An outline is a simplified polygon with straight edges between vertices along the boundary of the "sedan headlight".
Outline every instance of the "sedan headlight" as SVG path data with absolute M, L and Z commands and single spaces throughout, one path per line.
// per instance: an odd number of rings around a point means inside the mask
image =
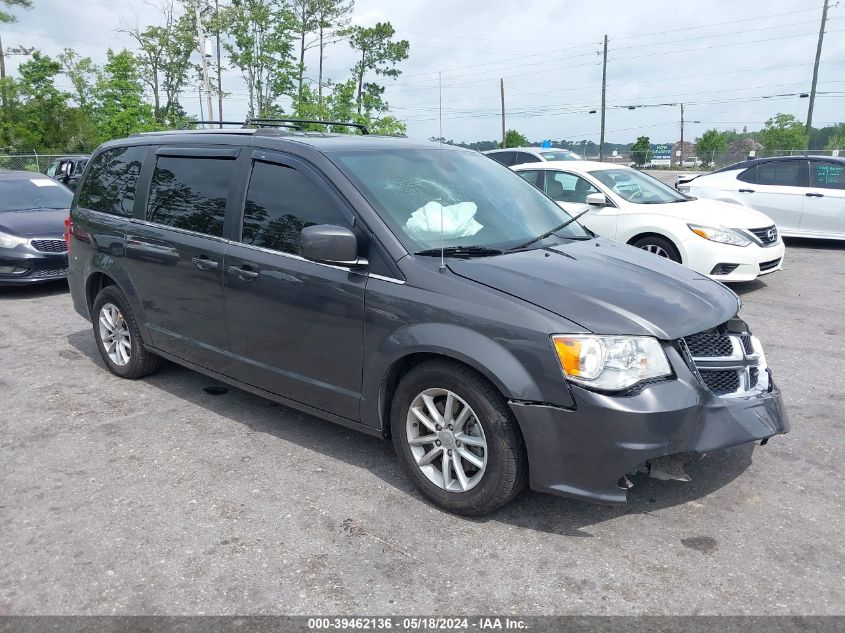
M 705 239 L 716 242 L 744 247 L 750 244 L 751 240 L 740 232 L 736 230 L 728 228 L 719 228 L 688 224 L 691 231 Z
M 0 248 L 6 248 L 10 249 L 22 244 L 26 244 L 28 240 L 17 236 L 1 232 L 0 233 Z
M 552 340 L 566 378 L 575 383 L 595 389 L 611 391 L 623 390 L 645 380 L 668 376 L 672 374 L 670 365 L 661 345 L 656 338 L 648 337 L 577 335 L 554 335 Z

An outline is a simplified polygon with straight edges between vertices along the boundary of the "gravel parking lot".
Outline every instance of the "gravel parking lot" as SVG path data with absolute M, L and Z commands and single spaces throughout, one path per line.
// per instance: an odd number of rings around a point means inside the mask
M 735 288 L 744 297 L 743 315 L 761 339 L 783 393 L 794 430 L 752 451 L 749 446 L 711 455 L 690 467 L 691 483 L 636 479 L 628 507 L 605 507 L 527 492 L 492 516 L 471 520 L 449 515 L 428 505 L 402 475 L 389 445 L 230 388 L 220 396 L 205 392 L 215 381 L 174 365 L 140 382 L 123 381 L 109 374 L 98 356 L 88 323 L 73 312 L 65 284 L 0 292 L 0 614 L 389 614 L 828 614 L 843 613 L 843 423 L 845 362 L 845 245 L 808 242 L 788 243 L 786 270 Z

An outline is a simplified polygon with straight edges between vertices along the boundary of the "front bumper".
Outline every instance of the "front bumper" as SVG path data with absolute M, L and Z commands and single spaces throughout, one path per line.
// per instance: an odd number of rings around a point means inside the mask
M 742 282 L 751 281 L 762 275 L 768 274 L 782 269 L 785 247 L 782 239 L 773 245 L 763 247 L 755 243 L 742 247 L 713 242 L 696 237 L 682 243 L 684 263 L 694 270 L 721 282 Z M 711 274 L 721 264 L 727 264 L 736 267 L 726 274 Z
M 68 257 L 66 253 L 41 252 L 28 245 L 22 245 L 12 249 L 0 249 L 0 286 L 15 286 L 42 283 L 66 278 L 68 267 Z
M 572 410 L 546 405 L 512 401 L 510 406 L 520 425 L 528 451 L 531 488 L 538 491 L 612 504 L 626 503 L 626 490 L 618 485 L 621 478 L 648 460 L 680 453 L 704 453 L 765 439 L 788 432 L 789 425 L 778 388 L 771 382 L 769 392 L 737 397 L 715 397 L 691 372 L 681 369 L 677 378 L 646 386 L 639 394 L 625 397 L 600 394 L 572 386 L 576 407 Z M 684 367 L 678 356 L 670 361 L 676 369 Z

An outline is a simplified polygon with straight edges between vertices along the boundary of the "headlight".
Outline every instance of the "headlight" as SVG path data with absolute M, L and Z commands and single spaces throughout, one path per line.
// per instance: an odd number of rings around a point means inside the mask
M 10 249 L 22 244 L 26 244 L 28 240 L 27 239 L 1 232 L 0 233 L 0 248 L 8 248 Z
M 718 228 L 701 226 L 692 224 L 687 224 L 691 231 L 705 239 L 716 242 L 744 247 L 750 244 L 751 240 L 740 232 L 729 228 Z
M 566 378 L 572 382 L 596 389 L 612 391 L 622 390 L 644 380 L 669 376 L 672 372 L 667 358 L 660 343 L 651 337 L 575 335 L 553 335 L 552 340 Z

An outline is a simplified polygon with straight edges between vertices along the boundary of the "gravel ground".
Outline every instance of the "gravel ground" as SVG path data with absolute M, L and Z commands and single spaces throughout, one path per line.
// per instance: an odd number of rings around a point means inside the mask
M 452 516 L 429 506 L 402 476 L 389 445 L 233 389 L 216 396 L 205 392 L 215 381 L 174 365 L 142 381 L 125 381 L 108 374 L 96 351 L 89 325 L 72 310 L 65 284 L 0 292 L 0 614 L 478 614 L 843 614 L 843 406 L 845 402 L 845 245 L 795 241 L 788 245 L 786 270 L 735 288 L 744 297 L 743 315 L 763 341 L 794 426 L 791 434 L 773 439 L 767 447 L 744 447 L 711 455 L 691 467 L 692 483 L 637 479 L 627 507 L 605 507 L 527 492 L 493 515 L 476 521 Z

